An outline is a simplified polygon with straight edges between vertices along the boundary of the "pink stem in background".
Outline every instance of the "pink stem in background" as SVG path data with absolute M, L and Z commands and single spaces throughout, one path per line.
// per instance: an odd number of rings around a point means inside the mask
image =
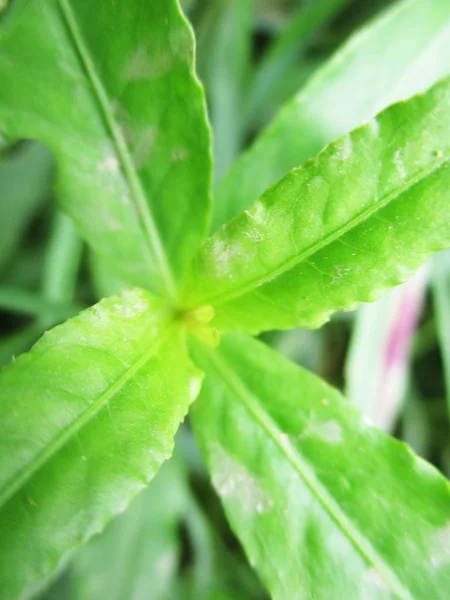
M 386 340 L 378 392 L 379 404 L 373 417 L 374 422 L 384 429 L 390 429 L 395 421 L 406 390 L 408 371 L 409 373 L 413 337 L 421 315 L 424 303 L 428 276 L 428 272 L 425 268 L 420 271 L 409 281 L 398 289 L 400 296 L 399 302 Z

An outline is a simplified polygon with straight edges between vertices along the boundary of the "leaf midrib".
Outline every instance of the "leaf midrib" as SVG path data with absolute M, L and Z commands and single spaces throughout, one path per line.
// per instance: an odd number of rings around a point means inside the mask
M 96 71 L 95 64 L 83 39 L 80 28 L 68 0 L 58 0 L 58 4 L 61 14 L 70 36 L 70 40 L 75 48 L 86 73 L 110 134 L 123 172 L 128 184 L 145 237 L 148 246 L 158 265 L 167 292 L 172 299 L 176 294 L 176 287 L 173 275 L 168 261 L 152 214 L 148 204 L 124 137 L 119 126 L 116 122 L 107 93 Z
M 117 379 L 83 412 L 65 429 L 56 435 L 51 442 L 17 473 L 7 482 L 0 494 L 0 509 L 22 487 L 27 483 L 40 468 L 44 465 L 65 445 L 72 439 L 74 435 L 104 408 L 107 404 L 133 377 L 146 363 L 152 359 L 160 347 L 168 338 L 174 327 L 174 323 L 169 323 L 151 348 L 142 355 Z
M 216 307 L 227 303 L 240 297 L 269 282 L 303 262 L 365 221 L 392 202 L 400 197 L 410 189 L 437 171 L 450 160 L 450 150 L 434 161 L 427 167 L 422 169 L 389 194 L 376 201 L 368 208 L 351 219 L 346 223 L 307 248 L 299 254 L 287 260 L 276 268 L 267 272 L 262 276 L 254 279 L 227 293 L 207 296 L 202 298 L 202 302 L 207 302 Z
M 283 436 L 283 443 L 280 442 L 280 435 L 283 433 L 269 415 L 261 409 L 260 404 L 235 372 L 217 352 L 204 350 L 208 361 L 213 364 L 222 377 L 229 388 L 243 403 L 250 414 L 265 431 L 278 449 L 283 454 L 304 483 L 326 512 L 362 557 L 377 569 L 384 581 L 399 600 L 414 600 L 410 593 L 367 538 L 360 534 L 355 526 L 340 507 L 334 498 L 315 475 L 314 470 L 292 445 L 290 441 Z

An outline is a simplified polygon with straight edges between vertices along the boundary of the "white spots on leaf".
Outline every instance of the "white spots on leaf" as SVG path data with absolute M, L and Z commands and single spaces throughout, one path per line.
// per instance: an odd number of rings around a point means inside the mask
M 337 421 L 333 420 L 329 420 L 319 425 L 314 426 L 312 430 L 315 437 L 317 437 L 323 441 L 332 444 L 336 444 L 341 443 L 343 438 L 342 429 L 340 425 Z
M 189 396 L 192 402 L 193 401 L 197 398 L 201 388 L 201 379 L 198 377 L 192 377 L 189 381 L 188 387 L 189 391 Z
M 109 214 L 105 220 L 105 221 L 111 231 L 119 231 L 123 230 L 123 225 L 121 222 L 110 215 Z
M 175 162 L 181 162 L 185 161 L 188 157 L 189 155 L 189 151 L 185 148 L 179 147 L 181 148 L 176 148 L 172 149 L 171 156 L 172 161 Z
M 238 507 L 247 514 L 263 514 L 272 510 L 274 506 L 274 502 L 270 496 L 263 488 L 259 480 L 242 465 L 231 456 L 220 446 L 216 444 L 213 451 L 215 456 L 215 466 L 213 478 L 213 483 L 218 493 L 224 500 L 235 502 Z
M 106 157 L 105 159 L 98 164 L 98 170 L 102 172 L 106 172 L 115 173 L 119 170 L 119 161 L 115 155 L 111 154 Z
M 253 204 L 250 210 L 246 211 L 247 216 L 254 221 L 259 225 L 266 225 L 266 221 L 267 211 L 263 203 L 258 201 Z
M 154 79 L 163 76 L 172 70 L 173 64 L 173 55 L 169 52 L 150 55 L 146 46 L 138 49 L 126 62 L 123 69 L 123 76 L 126 81 L 139 81 L 149 79 Z
M 287 448 L 289 445 L 289 436 L 285 433 L 281 433 L 279 436 L 279 440 L 281 445 L 283 448 Z
M 310 437 L 318 439 L 321 441 L 332 445 L 341 443 L 343 440 L 343 433 L 341 425 L 336 420 L 328 420 L 328 421 L 316 423 L 310 423 L 303 433 L 299 438 L 306 438 Z
M 159 133 L 159 129 L 157 125 L 148 125 L 150 126 L 143 127 L 138 130 L 129 133 L 133 161 L 137 169 L 140 169 L 146 165 L 156 146 L 157 140 Z
M 144 297 L 139 295 L 137 297 L 135 292 L 131 291 L 129 292 L 124 292 L 123 298 L 129 301 L 125 304 L 115 304 L 114 308 L 119 311 L 122 316 L 126 318 L 134 318 L 142 315 L 149 311 L 149 304 L 148 300 Z
M 350 135 L 345 135 L 339 143 L 339 154 L 340 158 L 344 161 L 348 160 L 351 156 L 353 152 L 353 143 L 352 139 Z
M 332 274 L 331 273 L 332 279 L 329 285 L 336 285 L 342 278 L 343 277 L 348 274 L 351 270 L 350 268 L 345 268 L 339 267 L 337 266 L 334 270 Z
M 407 176 L 407 172 L 401 155 L 401 151 L 397 150 L 394 154 L 394 164 L 396 168 L 397 171 L 402 179 L 405 179 Z
M 229 265 L 233 258 L 241 254 L 241 250 L 239 246 L 235 244 L 234 245 L 219 238 L 213 241 L 210 247 L 211 254 L 214 259 L 214 268 L 218 276 L 224 276 L 228 271 Z
M 259 230 L 255 228 L 254 228 L 250 230 L 243 231 L 243 235 L 252 241 L 256 242 L 260 242 L 264 240 L 264 234 Z
M 384 591 L 389 589 L 379 571 L 373 567 L 371 567 L 365 572 L 364 577 L 364 581 L 367 586 L 368 583 L 371 587 L 373 586 L 379 589 Z
M 430 559 L 431 565 L 435 568 L 439 568 L 450 563 L 450 522 L 449 522 L 433 536 L 431 544 L 431 554 Z

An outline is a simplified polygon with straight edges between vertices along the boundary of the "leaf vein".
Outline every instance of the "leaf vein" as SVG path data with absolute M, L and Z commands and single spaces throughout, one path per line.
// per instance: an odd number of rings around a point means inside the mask
M 3 488 L 0 493 L 0 508 L 23 486 L 27 483 L 36 472 L 49 460 L 85 425 L 105 406 L 109 406 L 108 402 L 115 396 L 148 361 L 152 359 L 160 347 L 165 341 L 173 328 L 169 325 L 152 347 L 135 361 L 127 370 L 102 393 L 96 401 L 92 404 L 82 413 L 65 429 L 53 438 L 53 440 L 12 478 Z
M 284 455 L 301 479 L 331 518 L 363 558 L 376 568 L 397 598 L 401 600 L 413 600 L 410 593 L 367 538 L 360 534 L 353 523 L 322 484 L 307 461 L 294 449 L 290 441 L 283 436 L 283 444 L 280 440 L 281 431 L 271 417 L 262 411 L 258 401 L 235 372 L 231 370 L 224 360 L 216 354 L 208 352 L 208 360 L 213 363 L 229 388 L 243 403 L 250 414 L 271 439 L 280 452 Z
M 172 298 L 175 294 L 176 288 L 171 270 L 155 223 L 139 179 L 135 171 L 135 166 L 120 128 L 115 119 L 107 93 L 97 74 L 95 65 L 85 44 L 74 14 L 67 0 L 59 0 L 59 5 L 63 19 L 71 36 L 71 40 L 77 51 L 81 62 L 85 70 L 104 118 L 116 150 L 122 170 L 128 183 L 134 200 L 137 213 L 143 230 L 146 235 L 146 240 L 151 253 L 155 257 L 168 293 Z

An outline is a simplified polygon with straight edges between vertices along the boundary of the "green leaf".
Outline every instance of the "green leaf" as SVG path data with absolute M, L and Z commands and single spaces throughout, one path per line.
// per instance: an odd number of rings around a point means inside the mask
M 209 7 L 205 10 L 207 18 L 199 35 L 199 71 L 206 88 L 211 116 L 212 129 L 214 133 L 214 159 L 216 179 L 220 179 L 233 163 L 242 147 L 245 133 L 242 115 L 242 107 L 244 100 L 244 90 L 248 80 L 251 55 L 253 8 L 254 0 L 241 0 L 237 2 L 211 2 Z
M 333 311 L 353 309 L 358 302 L 375 300 L 389 289 L 405 280 L 433 253 L 450 246 L 450 162 L 450 80 L 445 80 L 426 93 L 389 108 L 368 124 L 344 136 L 302 167 L 293 170 L 271 188 L 247 211 L 221 228 L 205 245 L 193 262 L 187 286 L 187 305 L 212 304 L 216 312 L 215 326 L 222 329 L 242 329 L 254 333 L 264 330 L 320 326 Z
M 110 600 L 140 600 L 144 598 L 155 600 L 166 600 L 173 597 L 174 585 L 177 578 L 181 549 L 179 534 L 179 527 L 183 517 L 186 493 L 184 481 L 179 465 L 173 458 L 165 464 L 147 490 L 138 496 L 124 514 L 115 519 L 100 536 L 96 536 L 75 558 L 71 571 L 71 600 L 94 600 L 106 597 Z
M 0 92 L 0 133 L 11 138 L 36 138 L 45 143 L 55 155 L 59 168 L 58 193 L 64 208 L 74 219 L 80 231 L 98 253 L 106 257 L 124 277 L 141 286 L 171 295 L 175 294 L 175 280 L 204 237 L 208 221 L 210 179 L 209 130 L 207 126 L 203 92 L 195 76 L 193 64 L 193 36 L 175 0 L 114 2 L 103 0 L 96 3 L 96 9 L 83 0 L 47 0 L 41 3 L 18 0 L 10 7 L 11 16 L 0 30 L 0 78 L 3 83 Z
M 14 598 L 25 590 L 29 591 L 58 566 L 72 550 L 100 531 L 112 516 L 124 510 L 130 501 L 148 482 L 171 453 L 174 435 L 200 385 L 200 374 L 190 363 L 185 350 L 183 332 L 160 302 L 142 290 L 134 290 L 103 301 L 71 320 L 47 333 L 28 354 L 23 355 L 0 373 L 0 454 L 3 458 L 0 476 L 0 588 L 3 598 Z
M 404 600 L 444 600 L 448 597 L 450 516 L 450 485 L 434 468 L 416 456 L 403 444 L 364 424 L 360 413 L 333 388 L 245 334 L 225 335 L 217 352 L 194 345 L 194 356 L 207 375 L 201 393 L 192 411 L 193 424 L 216 489 L 220 496 L 233 529 L 243 543 L 247 554 L 275 600 L 344 598 L 349 600 L 394 598 Z
M 286 78 L 292 76 L 291 70 L 293 65 L 297 66 L 299 55 L 304 54 L 313 34 L 319 30 L 347 5 L 351 0 L 311 0 L 301 3 L 299 8 L 287 20 L 286 26 L 278 37 L 274 40 L 257 65 L 249 85 L 249 93 L 245 108 L 246 118 L 250 121 L 254 121 L 256 116 L 266 109 L 268 100 L 273 90 L 282 87 Z
M 25 232 L 32 219 L 36 215 L 48 196 L 53 168 L 53 162 L 47 149 L 37 144 L 28 144 L 23 147 L 11 152 L 0 160 L 0 183 L 1 187 L 0 208 L 0 269 L 4 268 L 18 247 Z
M 130 288 L 131 284 L 119 276 L 112 270 L 110 264 L 105 259 L 94 252 L 90 252 L 89 259 L 90 273 L 93 285 L 96 295 L 99 299 L 113 295 L 117 295 Z
M 249 207 L 268 186 L 274 183 L 288 171 L 314 156 L 330 142 L 370 119 L 390 104 L 409 97 L 428 88 L 439 79 L 450 74 L 450 3 L 446 0 L 408 0 L 398 3 L 369 25 L 354 35 L 336 55 L 317 71 L 306 87 L 282 109 L 274 120 L 257 138 L 249 151 L 241 157 L 217 189 L 213 220 L 213 230 Z M 320 3 L 315 1 L 304 13 L 314 17 Z

